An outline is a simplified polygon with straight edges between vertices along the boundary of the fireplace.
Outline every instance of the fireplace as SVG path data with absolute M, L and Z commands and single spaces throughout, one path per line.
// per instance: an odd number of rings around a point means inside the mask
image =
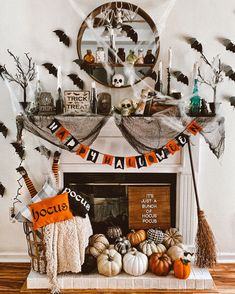
M 64 185 L 77 193 L 82 192 L 92 206 L 89 213 L 94 233 L 105 233 L 108 226 L 113 225 L 121 227 L 123 233 L 127 234 L 128 229 L 144 229 L 156 227 L 163 229 L 176 226 L 176 198 L 177 176 L 175 173 L 150 173 L 146 174 L 136 173 L 64 173 Z

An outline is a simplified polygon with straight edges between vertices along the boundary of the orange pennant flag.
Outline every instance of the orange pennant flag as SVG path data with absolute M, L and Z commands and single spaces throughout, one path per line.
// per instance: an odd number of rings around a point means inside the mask
M 126 157 L 126 167 L 129 168 L 136 168 L 136 160 L 135 156 L 130 156 L 132 157 Z
M 187 131 L 188 131 L 194 135 L 195 135 L 199 132 L 202 131 L 202 127 L 195 121 L 193 121 L 186 127 Z
M 70 134 L 68 130 L 63 127 L 61 127 L 57 130 L 59 131 L 56 131 L 55 135 L 61 142 L 65 140 Z
M 154 151 L 153 151 L 151 152 L 150 152 L 144 155 L 147 163 L 148 163 L 149 167 L 150 166 L 153 164 L 158 162 L 156 155 Z
M 102 164 L 105 164 L 112 165 L 114 156 L 106 154 L 104 154 L 103 157 Z
M 76 154 L 80 156 L 84 159 L 89 150 L 89 147 L 86 145 L 80 144 L 78 150 L 77 148 Z
M 165 146 L 172 155 L 177 151 L 181 149 L 180 148 L 175 140 L 172 140 L 168 142 Z

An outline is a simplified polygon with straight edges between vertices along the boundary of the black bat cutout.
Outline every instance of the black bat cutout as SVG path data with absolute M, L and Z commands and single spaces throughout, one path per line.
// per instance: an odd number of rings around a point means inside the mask
M 13 142 L 11 143 L 14 148 L 15 148 L 15 152 L 19 155 L 20 159 L 23 159 L 25 155 L 25 153 L 24 146 L 21 144 L 17 142 Z
M 230 77 L 228 78 L 234 81 L 235 81 L 235 73 L 232 68 L 231 66 L 227 65 L 223 65 L 223 71 L 225 72 L 225 76 Z
M 72 61 L 75 62 L 80 68 L 80 69 L 85 71 L 86 73 L 91 74 L 92 72 L 90 65 L 87 61 L 79 59 L 76 59 Z
M 49 74 L 51 74 L 56 77 L 57 77 L 57 68 L 51 63 L 45 63 L 41 64 L 49 71 Z
M 3 122 L 0 122 L 0 131 L 6 139 L 7 136 L 8 130 L 8 129 Z
M 233 96 L 229 98 L 230 104 L 231 106 L 235 107 L 235 97 Z
M 40 154 L 44 156 L 48 159 L 50 158 L 51 154 L 51 150 L 50 150 L 43 145 L 41 145 L 35 148 L 35 151 L 36 149 L 39 153 L 40 151 Z
M 68 74 L 70 75 L 66 75 L 73 81 L 73 84 L 77 86 L 79 88 L 83 90 L 84 86 L 84 84 L 83 80 L 81 80 L 77 74 Z
M 4 79 L 3 74 L 5 72 L 5 68 L 1 65 L 0 66 L 0 75 L 2 79 Z
M 192 48 L 201 53 L 201 54 L 203 53 L 203 49 L 202 45 L 196 38 L 190 37 L 186 37 L 186 41 L 191 45 L 191 49 Z
M 230 51 L 234 53 L 235 53 L 235 44 L 230 41 L 226 46 L 226 50 Z
M 60 30 L 54 30 L 53 32 L 59 37 L 59 41 L 61 42 L 68 47 L 70 46 L 70 39 L 68 35 L 67 37 L 67 35 L 64 31 Z
M 1 182 L 0 183 L 0 194 L 3 198 L 3 196 L 5 192 L 5 188 Z
M 136 31 L 134 30 L 132 26 L 128 25 L 122 25 L 121 27 L 123 31 L 125 31 L 127 33 L 127 37 L 132 38 L 130 39 L 136 43 L 138 42 L 138 35 Z
M 181 82 L 186 85 L 188 86 L 189 84 L 189 80 L 187 76 L 185 75 L 180 71 L 175 71 L 174 70 L 173 75 L 177 80 L 177 81 Z
M 224 46 L 225 46 L 226 50 L 230 51 L 234 53 L 235 53 L 235 45 L 230 39 L 222 38 L 224 37 L 219 37 L 217 38 L 220 43 Z

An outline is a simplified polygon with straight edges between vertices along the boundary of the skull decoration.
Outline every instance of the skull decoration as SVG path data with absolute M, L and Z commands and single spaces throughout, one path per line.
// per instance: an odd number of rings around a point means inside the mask
M 115 87 L 120 87 L 124 86 L 124 81 L 125 79 L 123 75 L 121 74 L 115 74 L 112 78 L 112 85 Z
M 122 100 L 119 105 L 119 108 L 121 112 L 122 116 L 128 116 L 135 112 L 135 106 L 132 99 L 128 98 L 126 98 Z

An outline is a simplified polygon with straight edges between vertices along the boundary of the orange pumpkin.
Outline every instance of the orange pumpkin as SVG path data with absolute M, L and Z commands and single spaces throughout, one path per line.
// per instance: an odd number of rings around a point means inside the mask
M 170 257 L 166 254 L 157 253 L 153 253 L 150 257 L 149 264 L 150 270 L 155 274 L 159 276 L 166 276 L 170 272 L 172 263 Z
M 132 230 L 127 236 L 127 237 L 129 240 L 132 246 L 135 246 L 146 240 L 146 232 L 143 230 L 136 230 L 138 231 Z
M 173 270 L 174 268 L 174 274 L 176 278 L 183 279 L 187 279 L 189 277 L 191 270 L 190 263 L 191 262 L 187 259 L 180 258 L 180 259 L 175 260 Z

